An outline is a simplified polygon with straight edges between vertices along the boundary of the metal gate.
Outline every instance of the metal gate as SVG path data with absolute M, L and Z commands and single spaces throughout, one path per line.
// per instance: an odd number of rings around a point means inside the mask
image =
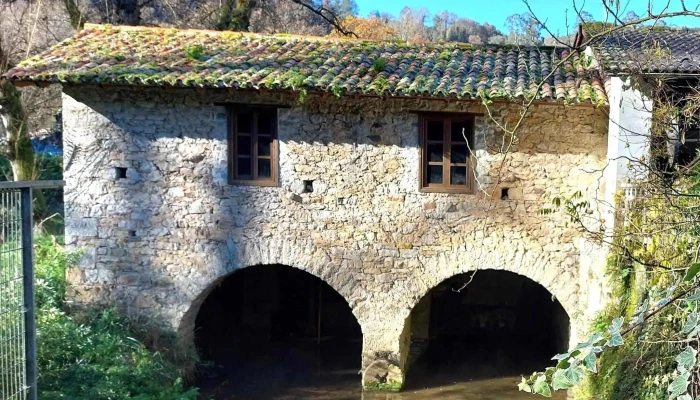
M 37 396 L 36 340 L 33 274 L 33 244 L 32 189 L 63 187 L 63 181 L 27 181 L 23 182 L 0 182 L 0 400 L 35 400 Z

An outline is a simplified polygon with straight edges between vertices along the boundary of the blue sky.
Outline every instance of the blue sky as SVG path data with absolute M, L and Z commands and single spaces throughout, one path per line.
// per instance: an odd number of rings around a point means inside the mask
M 427 9 L 431 14 L 447 10 L 463 17 L 467 17 L 482 23 L 489 22 L 505 32 L 505 20 L 510 14 L 527 12 L 527 8 L 522 0 L 378 0 L 356 0 L 359 7 L 360 15 L 365 15 L 374 10 L 390 13 L 397 16 L 404 6 Z M 559 30 L 560 34 L 566 34 L 567 9 L 570 28 L 574 26 L 576 17 L 573 6 L 574 0 L 529 0 L 531 6 L 540 19 L 548 21 L 547 25 L 554 31 Z M 603 8 L 601 0 L 575 0 L 577 7 L 586 10 L 599 20 L 603 18 Z M 619 0 L 624 10 L 633 10 L 641 15 L 646 12 L 648 0 Z M 670 20 L 669 24 L 681 26 L 700 27 L 700 18 L 683 17 Z M 671 5 L 669 9 L 679 10 L 680 6 L 680 0 L 653 0 L 654 12 L 659 12 L 670 1 Z M 699 0 L 690 0 L 685 3 L 691 5 Z

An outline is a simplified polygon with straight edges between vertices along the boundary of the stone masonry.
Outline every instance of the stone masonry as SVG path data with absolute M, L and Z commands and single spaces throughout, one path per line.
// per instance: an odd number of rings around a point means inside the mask
M 595 200 L 604 188 L 601 171 L 606 163 L 607 121 L 604 111 L 591 106 L 538 104 L 525 116 L 517 141 L 504 157 L 502 131 L 479 102 L 365 97 L 310 96 L 301 104 L 298 95 L 289 92 L 217 91 L 101 88 L 64 86 L 66 243 L 85 252 L 80 264 L 69 272 L 73 300 L 78 304 L 114 302 L 130 314 L 157 319 L 178 332 L 183 341 L 191 341 L 195 317 L 202 302 L 215 285 L 236 269 L 261 264 L 283 264 L 309 272 L 327 282 L 347 300 L 363 331 L 363 369 L 388 370 L 390 379 L 402 384 L 410 340 L 410 312 L 426 293 L 442 281 L 457 274 L 478 269 L 509 270 L 540 283 L 560 301 L 572 321 L 572 341 L 604 297 L 603 273 L 590 266 L 605 258 L 603 250 L 588 242 L 563 215 L 539 215 L 554 195 L 568 195 L 580 190 L 592 203 L 590 213 L 598 212 Z M 482 191 L 475 194 L 425 194 L 418 190 L 419 148 L 418 115 L 420 111 L 476 112 L 475 173 Z M 225 104 L 278 104 L 279 148 L 279 188 L 227 185 L 227 116 Z M 519 107 L 505 102 L 492 104 L 489 111 L 497 122 L 511 127 L 519 118 Z M 303 193 L 303 180 L 313 180 L 313 193 Z M 125 168 L 126 178 L 116 179 L 116 167 Z M 508 199 L 501 199 L 501 188 L 508 189 Z M 373 374 L 365 374 L 364 383 L 371 383 Z

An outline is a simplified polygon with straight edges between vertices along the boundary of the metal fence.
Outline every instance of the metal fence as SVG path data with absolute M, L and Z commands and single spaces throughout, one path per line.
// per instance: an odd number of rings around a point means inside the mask
M 0 400 L 35 400 L 37 396 L 36 341 L 33 272 L 33 247 L 32 232 L 33 224 L 32 193 L 33 189 L 57 187 L 63 186 L 63 181 L 30 181 L 26 182 L 8 182 L 0 183 Z

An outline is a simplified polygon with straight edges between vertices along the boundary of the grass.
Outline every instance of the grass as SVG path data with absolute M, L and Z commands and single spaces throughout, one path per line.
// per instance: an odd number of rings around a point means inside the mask
M 66 269 L 73 264 L 77 256 L 66 253 L 61 238 L 46 235 L 35 238 L 37 329 L 37 355 L 39 372 L 38 388 L 39 400 L 196 400 L 198 395 L 197 388 L 187 388 L 182 377 L 184 362 L 172 341 L 165 338 L 175 337 L 133 322 L 115 308 L 92 309 L 79 314 L 69 313 L 66 308 Z M 4 273 L 17 267 L 7 251 L 0 259 L 0 267 Z M 10 318 L 2 318 L 0 322 L 0 335 L 17 330 Z M 4 362 L 10 362 L 22 356 L 17 351 L 9 353 L 3 351 Z M 4 378 L 21 381 L 17 371 L 8 373 Z

